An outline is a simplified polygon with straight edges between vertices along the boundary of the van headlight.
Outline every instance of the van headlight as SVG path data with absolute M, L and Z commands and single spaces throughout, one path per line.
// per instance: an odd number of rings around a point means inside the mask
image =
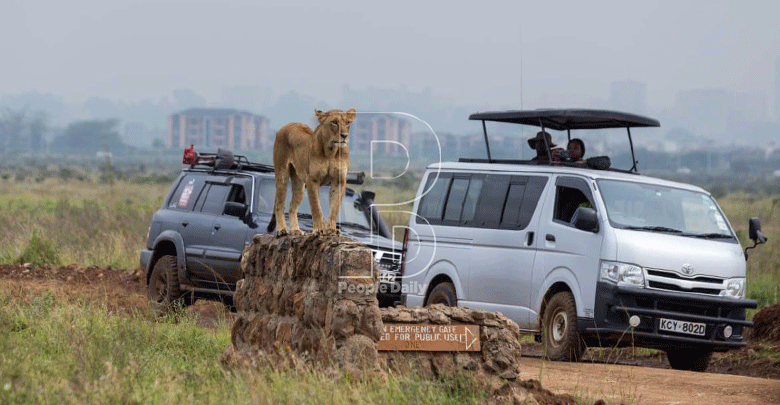
M 632 264 L 616 262 L 601 261 L 600 280 L 623 286 L 630 286 L 644 288 L 645 284 L 643 268 Z
M 733 278 L 725 280 L 724 285 L 724 290 L 720 292 L 720 296 L 735 298 L 744 298 L 745 292 L 745 278 Z

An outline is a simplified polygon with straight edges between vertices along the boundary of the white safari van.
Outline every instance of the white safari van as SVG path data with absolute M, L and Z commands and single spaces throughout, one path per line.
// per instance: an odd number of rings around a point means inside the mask
M 714 198 L 700 187 L 638 175 L 635 161 L 628 171 L 609 168 L 609 158 L 599 157 L 577 162 L 538 162 L 491 159 L 486 131 L 487 159 L 468 159 L 429 166 L 421 182 L 405 240 L 403 267 L 404 304 L 410 307 L 440 303 L 501 312 L 543 341 L 546 355 L 552 359 L 577 361 L 587 346 L 640 346 L 665 350 L 672 368 L 704 371 L 713 352 L 744 346 L 745 308 L 756 308 L 756 301 L 745 299 L 747 249 L 743 250 L 733 230 Z M 494 112 L 471 114 L 471 120 L 492 121 L 509 122 L 566 132 L 569 139 L 572 130 L 627 128 L 633 158 L 630 128 L 660 126 L 655 119 L 612 111 L 570 109 Z M 750 236 L 756 244 L 765 242 L 758 218 L 750 220 Z

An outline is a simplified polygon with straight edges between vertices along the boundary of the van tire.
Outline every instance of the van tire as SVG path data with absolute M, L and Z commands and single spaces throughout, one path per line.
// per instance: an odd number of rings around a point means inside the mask
M 544 311 L 542 327 L 542 340 L 545 359 L 577 362 L 584 351 L 584 346 L 579 335 L 577 321 L 576 306 L 573 295 L 568 290 L 554 294 L 549 300 Z
M 170 255 L 166 255 L 161 257 L 155 264 L 149 279 L 147 292 L 150 300 L 158 312 L 163 313 L 170 312 L 177 304 L 184 305 L 178 275 L 177 256 Z
M 712 356 L 712 351 L 708 350 L 682 349 L 671 349 L 666 351 L 668 361 L 672 368 L 678 370 L 686 370 L 700 372 L 704 372 L 706 369 Z
M 457 306 L 457 297 L 455 289 L 452 283 L 447 282 L 443 282 L 438 284 L 432 289 L 427 298 L 425 305 L 426 306 L 437 304 L 443 304 L 452 307 Z

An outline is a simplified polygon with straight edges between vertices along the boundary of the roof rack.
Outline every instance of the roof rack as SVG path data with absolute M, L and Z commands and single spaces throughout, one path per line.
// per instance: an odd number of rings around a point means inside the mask
M 266 173 L 274 173 L 274 168 L 272 165 L 250 162 L 246 156 L 242 155 L 235 155 L 229 150 L 218 148 L 217 153 L 197 153 L 194 149 L 194 144 L 185 149 L 182 161 L 183 164 L 188 165 L 192 168 L 199 166 L 211 167 L 215 170 L 233 170 L 237 171 L 242 170 Z M 365 179 L 365 172 L 348 172 L 346 180 L 348 184 L 363 184 Z
M 218 148 L 217 153 L 198 153 L 194 151 L 194 145 L 184 150 L 182 163 L 190 165 L 191 169 L 197 166 L 205 166 L 214 168 L 216 170 L 244 170 L 269 173 L 274 171 L 274 167 L 270 165 L 250 162 L 246 156 L 242 155 L 235 155 L 229 150 Z

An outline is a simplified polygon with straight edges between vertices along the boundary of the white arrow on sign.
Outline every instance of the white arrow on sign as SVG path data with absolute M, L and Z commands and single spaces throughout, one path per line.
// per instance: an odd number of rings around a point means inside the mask
M 470 328 L 466 327 L 465 333 L 466 337 L 466 350 L 470 349 L 475 342 L 477 341 L 477 337 L 471 332 Z M 474 338 L 469 342 L 469 338 L 470 336 Z

